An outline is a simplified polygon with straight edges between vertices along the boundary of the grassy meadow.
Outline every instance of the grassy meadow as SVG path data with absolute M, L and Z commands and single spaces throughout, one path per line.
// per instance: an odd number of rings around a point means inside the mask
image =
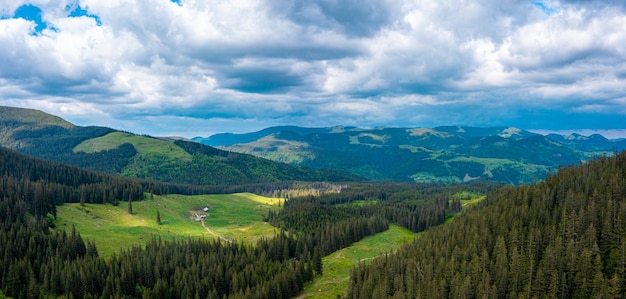
M 462 191 L 464 192 L 458 192 L 451 197 L 455 198 L 459 198 L 461 203 L 463 207 L 463 209 L 467 209 L 467 208 L 475 205 L 480 202 L 486 198 L 486 195 L 476 193 L 467 191 Z
M 390 253 L 399 249 L 402 245 L 411 241 L 420 234 L 415 234 L 404 228 L 391 224 L 389 229 L 381 233 L 368 237 L 345 248 L 337 251 L 323 258 L 323 275 L 319 277 L 315 278 L 313 282 L 306 284 L 300 298 L 336 298 L 339 296 L 343 297 L 348 286 L 351 268 L 360 262 L 367 263 L 373 259 L 386 253 Z M 467 209 L 485 199 L 485 195 L 465 191 L 452 195 L 456 198 L 460 198 L 463 209 Z M 349 204 L 364 205 L 375 204 L 377 201 L 365 200 L 355 202 Z M 451 217 L 447 222 L 451 222 L 455 217 Z
M 396 225 L 390 225 L 389 229 L 380 233 L 363 239 L 343 249 L 337 251 L 323 258 L 323 275 L 315 278 L 313 282 L 306 284 L 300 298 L 337 298 L 338 295 L 343 297 L 348 287 L 351 268 L 361 262 L 366 264 L 373 259 L 386 253 L 394 252 L 404 244 L 413 240 L 417 234 Z
M 146 200 L 131 202 L 133 214 L 128 214 L 128 202 L 120 202 L 119 206 L 96 204 L 67 204 L 57 207 L 57 226 L 69 230 L 74 225 L 84 239 L 94 240 L 101 256 L 109 256 L 121 249 L 144 244 L 154 236 L 165 240 L 195 237 L 213 238 L 218 237 L 247 242 L 253 242 L 263 236 L 272 236 L 275 231 L 274 227 L 263 222 L 263 216 L 271 209 L 278 209 L 279 199 L 269 198 L 247 193 L 240 194 L 184 196 L 178 195 L 154 196 L 152 200 L 146 196 Z M 206 213 L 201 209 L 210 207 L 203 227 L 202 222 L 195 221 L 195 216 Z M 157 210 L 160 214 L 161 224 L 157 224 Z

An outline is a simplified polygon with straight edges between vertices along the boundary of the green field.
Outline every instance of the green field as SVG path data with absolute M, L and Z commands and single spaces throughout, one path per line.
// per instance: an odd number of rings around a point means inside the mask
M 140 155 L 147 155 L 156 154 L 183 160 L 191 160 L 192 156 L 183 149 L 171 142 L 159 139 L 142 136 L 121 132 L 114 132 L 104 136 L 87 140 L 76 146 L 73 150 L 75 152 L 95 153 L 101 151 L 114 149 L 125 143 L 129 143 L 132 144 Z
M 486 199 L 486 195 L 482 195 L 480 194 L 468 191 L 464 191 L 455 194 L 451 197 L 455 198 L 459 198 L 462 206 L 463 211 L 464 211 L 473 206 Z M 446 219 L 445 224 L 451 223 L 455 218 L 457 216 L 453 216 Z
M 464 210 L 468 208 L 469 207 L 473 206 L 480 202 L 486 198 L 486 195 L 484 195 L 468 191 L 462 191 L 464 192 L 459 192 L 453 195 L 452 198 L 459 198 Z
M 345 248 L 337 251 L 323 258 L 323 275 L 315 278 L 313 282 L 306 284 L 304 290 L 299 298 L 337 298 L 338 295 L 343 297 L 348 286 L 351 268 L 360 262 L 367 263 L 373 259 L 386 253 L 394 252 L 404 244 L 414 239 L 416 235 L 408 230 L 395 225 L 390 225 L 389 229 L 381 233 L 368 237 Z
M 146 200 L 132 202 L 133 214 L 128 214 L 128 202 L 120 202 L 119 206 L 96 204 L 66 204 L 57 208 L 57 226 L 69 230 L 74 225 L 84 239 L 94 240 L 101 256 L 109 256 L 123 248 L 144 244 L 153 237 L 159 237 L 165 240 L 177 238 L 197 237 L 218 238 L 248 242 L 253 242 L 262 236 L 272 236 L 275 231 L 274 227 L 263 222 L 263 217 L 270 209 L 277 210 L 279 199 L 263 197 L 247 193 L 240 194 L 184 196 L 178 195 L 156 196 L 151 201 L 146 195 Z M 207 214 L 203 228 L 202 221 L 195 221 L 195 215 Z M 161 218 L 161 226 L 157 222 L 157 209 Z M 201 209 L 211 207 L 206 213 Z

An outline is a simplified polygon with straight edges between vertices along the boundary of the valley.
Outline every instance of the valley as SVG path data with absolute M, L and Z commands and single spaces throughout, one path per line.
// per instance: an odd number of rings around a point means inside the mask
M 337 296 L 344 296 L 349 284 L 350 272 L 353 267 L 361 263 L 368 264 L 375 258 L 387 254 L 391 254 L 397 250 L 403 245 L 412 241 L 417 235 L 403 228 L 396 225 L 390 225 L 389 229 L 385 231 L 363 239 L 345 248 L 341 249 L 322 258 L 324 272 L 320 277 L 316 277 L 311 283 L 305 284 L 303 291 L 297 298 L 337 298 Z
M 335 169 L 288 164 L 179 139 L 149 137 L 97 127 L 79 127 L 37 111 L 1 108 L 0 165 L 0 296 L 19 298 L 41 297 L 108 298 L 257 298 L 514 297 L 618 297 L 626 293 L 624 265 L 626 192 L 626 152 L 609 151 L 608 147 L 620 148 L 622 140 L 545 136 L 510 128 L 441 127 L 404 129 L 312 128 L 281 127 L 245 136 L 224 135 L 221 141 L 246 140 L 254 145 L 258 138 L 276 146 L 275 156 L 330 165 Z
M 173 0 L 108 1 L 78 0 L 50 1 L 0 0 L 0 299 L 397 299 L 626 299 L 626 0 L 598 1 L 535 0 L 529 1 L 266 1 L 207 1 Z

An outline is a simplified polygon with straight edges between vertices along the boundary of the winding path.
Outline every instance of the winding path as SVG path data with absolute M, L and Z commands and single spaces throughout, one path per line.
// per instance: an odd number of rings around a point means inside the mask
M 218 234 L 206 226 L 204 220 L 201 220 L 201 224 L 203 228 L 204 227 L 208 233 L 219 238 L 224 241 L 229 242 L 231 242 L 232 241 L 227 238 L 225 238 L 225 237 Z

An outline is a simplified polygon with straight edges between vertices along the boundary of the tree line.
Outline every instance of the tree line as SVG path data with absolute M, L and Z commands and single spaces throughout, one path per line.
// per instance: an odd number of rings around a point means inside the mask
M 353 183 L 347 188 L 343 188 L 336 192 L 329 192 L 321 194 L 292 197 L 284 203 L 284 208 L 277 212 L 269 211 L 268 221 L 274 225 L 289 231 L 310 231 L 317 227 L 335 223 L 344 219 L 364 217 L 368 218 L 372 217 L 384 219 L 388 222 L 396 223 L 414 232 L 419 232 L 442 223 L 449 217 L 461 211 L 460 207 L 459 198 L 454 195 L 460 192 L 467 191 L 480 194 L 485 194 L 502 186 L 495 183 L 477 183 L 457 185 L 441 185 L 406 183 L 374 182 L 372 183 Z M 366 200 L 367 204 L 357 204 Z

